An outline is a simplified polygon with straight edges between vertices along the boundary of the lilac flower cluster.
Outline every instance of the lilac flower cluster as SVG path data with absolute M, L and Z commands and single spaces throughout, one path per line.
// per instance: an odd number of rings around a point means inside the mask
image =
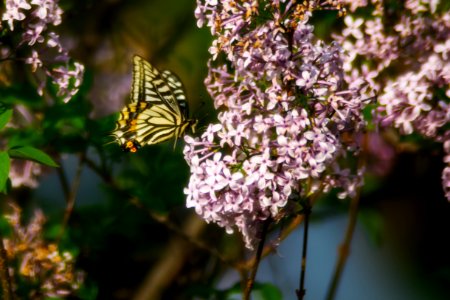
M 344 79 L 341 47 L 335 43 L 328 45 L 314 38 L 313 27 L 308 24 L 310 13 L 306 7 L 293 1 L 258 1 L 205 0 L 197 2 L 196 16 L 200 25 L 207 24 L 215 38 L 209 52 L 214 56 L 209 62 L 209 73 L 205 83 L 219 113 L 217 124 L 210 124 L 200 139 L 186 136 L 185 157 L 191 169 L 190 185 L 185 189 L 188 207 L 193 207 L 207 222 L 215 222 L 231 234 L 235 227 L 242 233 L 247 247 L 252 248 L 257 241 L 261 222 L 269 218 L 277 219 L 294 212 L 288 203 L 339 187 L 341 198 L 354 196 L 357 188 L 362 184 L 362 169 L 350 168 L 347 164 L 358 152 L 357 137 L 366 126 L 361 111 L 367 103 L 364 83 L 360 81 L 347 88 Z M 259 18 L 259 11 L 265 11 L 271 18 Z M 225 55 L 227 62 L 221 64 L 219 55 Z
M 38 94 L 43 95 L 47 77 L 51 78 L 58 88 L 58 96 L 62 98 L 65 102 L 69 101 L 76 93 L 81 83 L 84 70 L 84 66 L 77 62 L 72 62 L 67 51 L 62 45 L 58 35 L 50 29 L 60 24 L 63 11 L 59 6 L 57 0 L 5 0 L 5 10 L 0 19 L 5 22 L 7 26 L 0 27 L 4 35 L 12 35 L 16 33 L 21 36 L 20 41 L 4 43 L 0 40 L 0 46 L 1 60 L 13 59 L 18 60 L 24 60 L 25 63 L 30 65 L 33 72 L 38 73 L 35 78 L 39 81 Z M 18 57 L 16 52 L 20 49 L 22 53 L 28 53 L 26 57 Z
M 336 40 L 342 44 L 348 55 L 344 63 L 347 81 L 357 80 L 363 78 L 370 83 L 373 88 L 380 91 L 379 98 L 380 106 L 375 115 L 375 120 L 381 127 L 394 126 L 403 134 L 418 133 L 425 137 L 444 144 L 444 150 L 448 153 L 445 145 L 450 137 L 448 126 L 450 119 L 450 15 L 449 10 L 439 11 L 439 0 L 431 0 L 425 1 L 411 0 L 405 1 L 404 8 L 399 15 L 394 18 L 380 0 L 372 0 L 373 10 L 370 20 L 348 16 L 344 19 L 346 27 L 340 36 L 335 36 Z M 446 196 L 450 200 L 448 171 L 450 167 L 447 156 L 446 162 L 447 166 L 442 177 Z M 348 1 L 351 11 L 367 6 L 369 1 Z

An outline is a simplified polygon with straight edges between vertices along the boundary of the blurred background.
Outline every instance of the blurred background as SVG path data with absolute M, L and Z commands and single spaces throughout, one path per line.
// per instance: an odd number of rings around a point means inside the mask
M 239 289 L 240 275 L 231 265 L 223 262 L 216 252 L 230 261 L 241 261 L 252 255 L 245 252 L 239 235 L 228 235 L 215 225 L 208 225 L 196 218 L 194 212 L 185 208 L 183 189 L 188 183 L 189 170 L 182 156 L 182 142 L 174 151 L 172 142 L 143 148 L 135 154 L 124 153 L 108 136 L 124 104 L 128 101 L 131 83 L 132 56 L 137 53 L 162 70 L 168 69 L 177 74 L 185 85 L 191 114 L 200 120 L 200 130 L 215 119 L 216 114 L 203 82 L 207 72 L 208 49 L 212 40 L 209 29 L 198 29 L 194 15 L 195 1 L 157 0 L 102 0 L 64 0 L 59 3 L 64 11 L 62 23 L 57 29 L 65 46 L 70 49 L 70 55 L 86 67 L 84 81 L 78 95 L 65 106 L 55 106 L 44 113 L 51 119 L 43 133 L 50 148 L 59 154 L 60 169 L 44 168 L 37 188 L 23 187 L 0 199 L 15 199 L 24 209 L 24 220 L 32 216 L 34 209 L 41 208 L 46 216 L 45 235 L 50 241 L 56 239 L 62 226 L 67 200 L 63 185 L 76 183 L 75 205 L 58 245 L 76 255 L 76 267 L 85 272 L 84 285 L 71 299 L 179 299 L 240 299 Z M 401 151 L 388 142 L 381 142 L 389 154 L 384 159 L 373 162 L 374 167 L 383 169 L 368 175 L 361 202 L 357 228 L 336 299 L 348 300 L 357 299 L 450 299 L 450 245 L 446 237 L 450 229 L 450 207 L 443 195 L 441 184 L 442 152 L 430 145 L 424 145 L 423 149 L 403 147 Z M 339 247 L 346 231 L 348 203 L 331 196 L 320 200 L 313 209 L 309 238 L 306 283 L 306 299 L 324 299 L 333 273 Z M 254 299 L 296 299 L 295 290 L 298 286 L 303 231 L 300 225 L 280 246 L 277 252 L 264 259 L 258 273 Z M 315 21 L 318 30 L 325 34 L 336 15 L 331 13 Z M 276 229 L 270 237 L 276 238 L 278 233 Z

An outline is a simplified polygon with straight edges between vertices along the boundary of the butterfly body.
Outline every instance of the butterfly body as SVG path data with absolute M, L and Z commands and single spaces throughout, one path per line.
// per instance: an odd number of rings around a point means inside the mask
M 175 137 L 175 143 L 185 132 L 189 127 L 194 133 L 197 120 L 193 119 L 189 119 L 186 99 L 182 83 L 174 74 L 169 71 L 159 71 L 149 63 L 139 56 L 135 56 L 133 60 L 133 80 L 131 94 L 131 102 L 122 109 L 120 116 L 113 134 L 124 151 L 131 152 L 136 152 L 141 146 L 156 144 L 170 139 Z

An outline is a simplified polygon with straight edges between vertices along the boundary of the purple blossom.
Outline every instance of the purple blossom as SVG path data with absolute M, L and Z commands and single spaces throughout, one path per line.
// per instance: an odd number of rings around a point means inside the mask
M 27 10 L 31 9 L 31 7 L 29 3 L 25 0 L 6 0 L 5 3 L 6 10 L 3 15 L 2 17 L 2 21 L 7 21 L 9 26 L 12 31 L 14 30 L 14 21 L 20 21 L 24 20 L 26 16 L 25 15 L 23 11 L 23 10 Z
M 341 197 L 354 196 L 357 188 L 362 182 L 360 170 L 356 174 L 336 161 L 350 151 L 357 155 L 355 143 L 340 138 L 340 132 L 345 131 L 352 136 L 357 136 L 365 126 L 361 113 L 365 105 L 362 84 L 356 84 L 350 89 L 345 88 L 341 47 L 335 43 L 328 45 L 314 39 L 313 28 L 308 22 L 309 12 L 302 15 L 288 14 L 302 10 L 288 9 L 296 3 L 287 1 L 286 10 L 282 10 L 278 2 L 267 2 L 263 9 L 269 10 L 273 16 L 273 20 L 257 21 L 256 17 L 261 2 L 255 1 L 240 3 L 233 1 L 197 1 L 196 17 L 199 25 L 207 24 L 215 38 L 210 49 L 209 73 L 205 83 L 218 111 L 218 124 L 210 124 L 200 138 L 185 137 L 186 145 L 183 153 L 191 169 L 191 177 L 185 192 L 187 196 L 187 206 L 192 208 L 208 222 L 214 222 L 231 232 L 236 228 L 242 233 L 247 247 L 252 248 L 258 238 L 260 223 L 268 218 L 278 219 L 285 214 L 296 213 L 286 210 L 293 194 L 305 197 L 320 191 L 320 187 L 329 190 L 336 188 L 341 189 Z M 229 65 L 221 64 L 215 59 L 220 51 L 227 57 Z
M 53 79 L 56 85 L 59 87 L 58 96 L 62 97 L 63 101 L 67 102 L 77 93 L 82 81 L 83 76 L 84 72 L 84 66 L 76 62 L 75 62 L 72 69 L 64 66 L 58 67 L 50 71 L 50 75 Z
M 336 40 L 343 44 L 347 54 L 344 64 L 346 72 L 346 80 L 350 82 L 363 78 L 375 89 L 379 91 L 379 106 L 375 112 L 375 117 L 374 121 L 382 127 L 393 126 L 402 134 L 418 133 L 439 143 L 445 143 L 448 139 L 448 125 L 450 121 L 450 64 L 449 60 L 450 46 L 450 11 L 438 11 L 439 0 L 429 0 L 425 1 L 409 0 L 404 3 L 405 8 L 397 18 L 393 18 L 385 12 L 381 1 L 371 0 L 375 7 L 371 19 L 361 24 L 350 16 L 346 16 L 346 26 L 341 35 L 335 35 Z M 358 7 L 366 7 L 368 1 L 345 1 L 352 5 L 352 11 Z M 354 36 L 356 22 L 364 36 Z M 385 27 L 387 17 L 389 20 L 390 28 Z M 447 177 L 443 173 L 443 181 Z M 448 192 L 446 196 L 450 200 Z
M 12 160 L 11 168 L 9 176 L 11 179 L 11 185 L 14 187 L 19 187 L 24 186 L 34 188 L 38 186 L 38 178 L 40 174 L 41 176 L 42 171 L 42 167 L 38 164 L 30 161 L 22 160 Z
M 6 9 L 2 16 L 2 20 L 7 22 L 10 30 L 7 34 L 16 34 L 21 36 L 21 40 L 15 45 L 10 45 L 11 49 L 8 47 L 0 44 L 1 53 L 8 53 L 10 57 L 17 49 L 21 48 L 21 53 L 30 53 L 26 57 L 13 57 L 20 59 L 31 65 L 32 71 L 36 73 L 36 80 L 38 84 L 37 92 L 42 96 L 48 75 L 59 89 L 58 94 L 66 103 L 77 92 L 80 85 L 84 69 L 79 63 L 72 61 L 67 52 L 62 45 L 57 34 L 52 31 L 52 27 L 57 26 L 61 23 L 62 10 L 58 4 L 58 0 L 6 0 L 5 5 Z M 13 26 L 20 23 L 20 26 Z
M 32 71 L 35 72 L 37 68 L 41 67 L 42 66 L 42 62 L 39 57 L 38 52 L 34 50 L 32 50 L 32 54 L 31 57 L 27 58 L 25 61 L 26 63 L 31 65 L 32 67 Z

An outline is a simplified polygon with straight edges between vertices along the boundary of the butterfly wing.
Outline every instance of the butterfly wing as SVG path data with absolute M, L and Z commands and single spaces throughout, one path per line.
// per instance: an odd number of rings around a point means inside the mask
M 133 62 L 133 79 L 131 95 L 131 103 L 124 108 L 121 112 L 114 134 L 117 140 L 126 151 L 136 152 L 141 145 L 148 144 L 156 144 L 175 137 L 175 140 L 182 135 L 188 126 L 194 125 L 194 120 L 187 120 L 187 104 L 183 86 L 178 77 L 169 71 L 160 72 L 149 63 L 139 56 L 135 56 Z

